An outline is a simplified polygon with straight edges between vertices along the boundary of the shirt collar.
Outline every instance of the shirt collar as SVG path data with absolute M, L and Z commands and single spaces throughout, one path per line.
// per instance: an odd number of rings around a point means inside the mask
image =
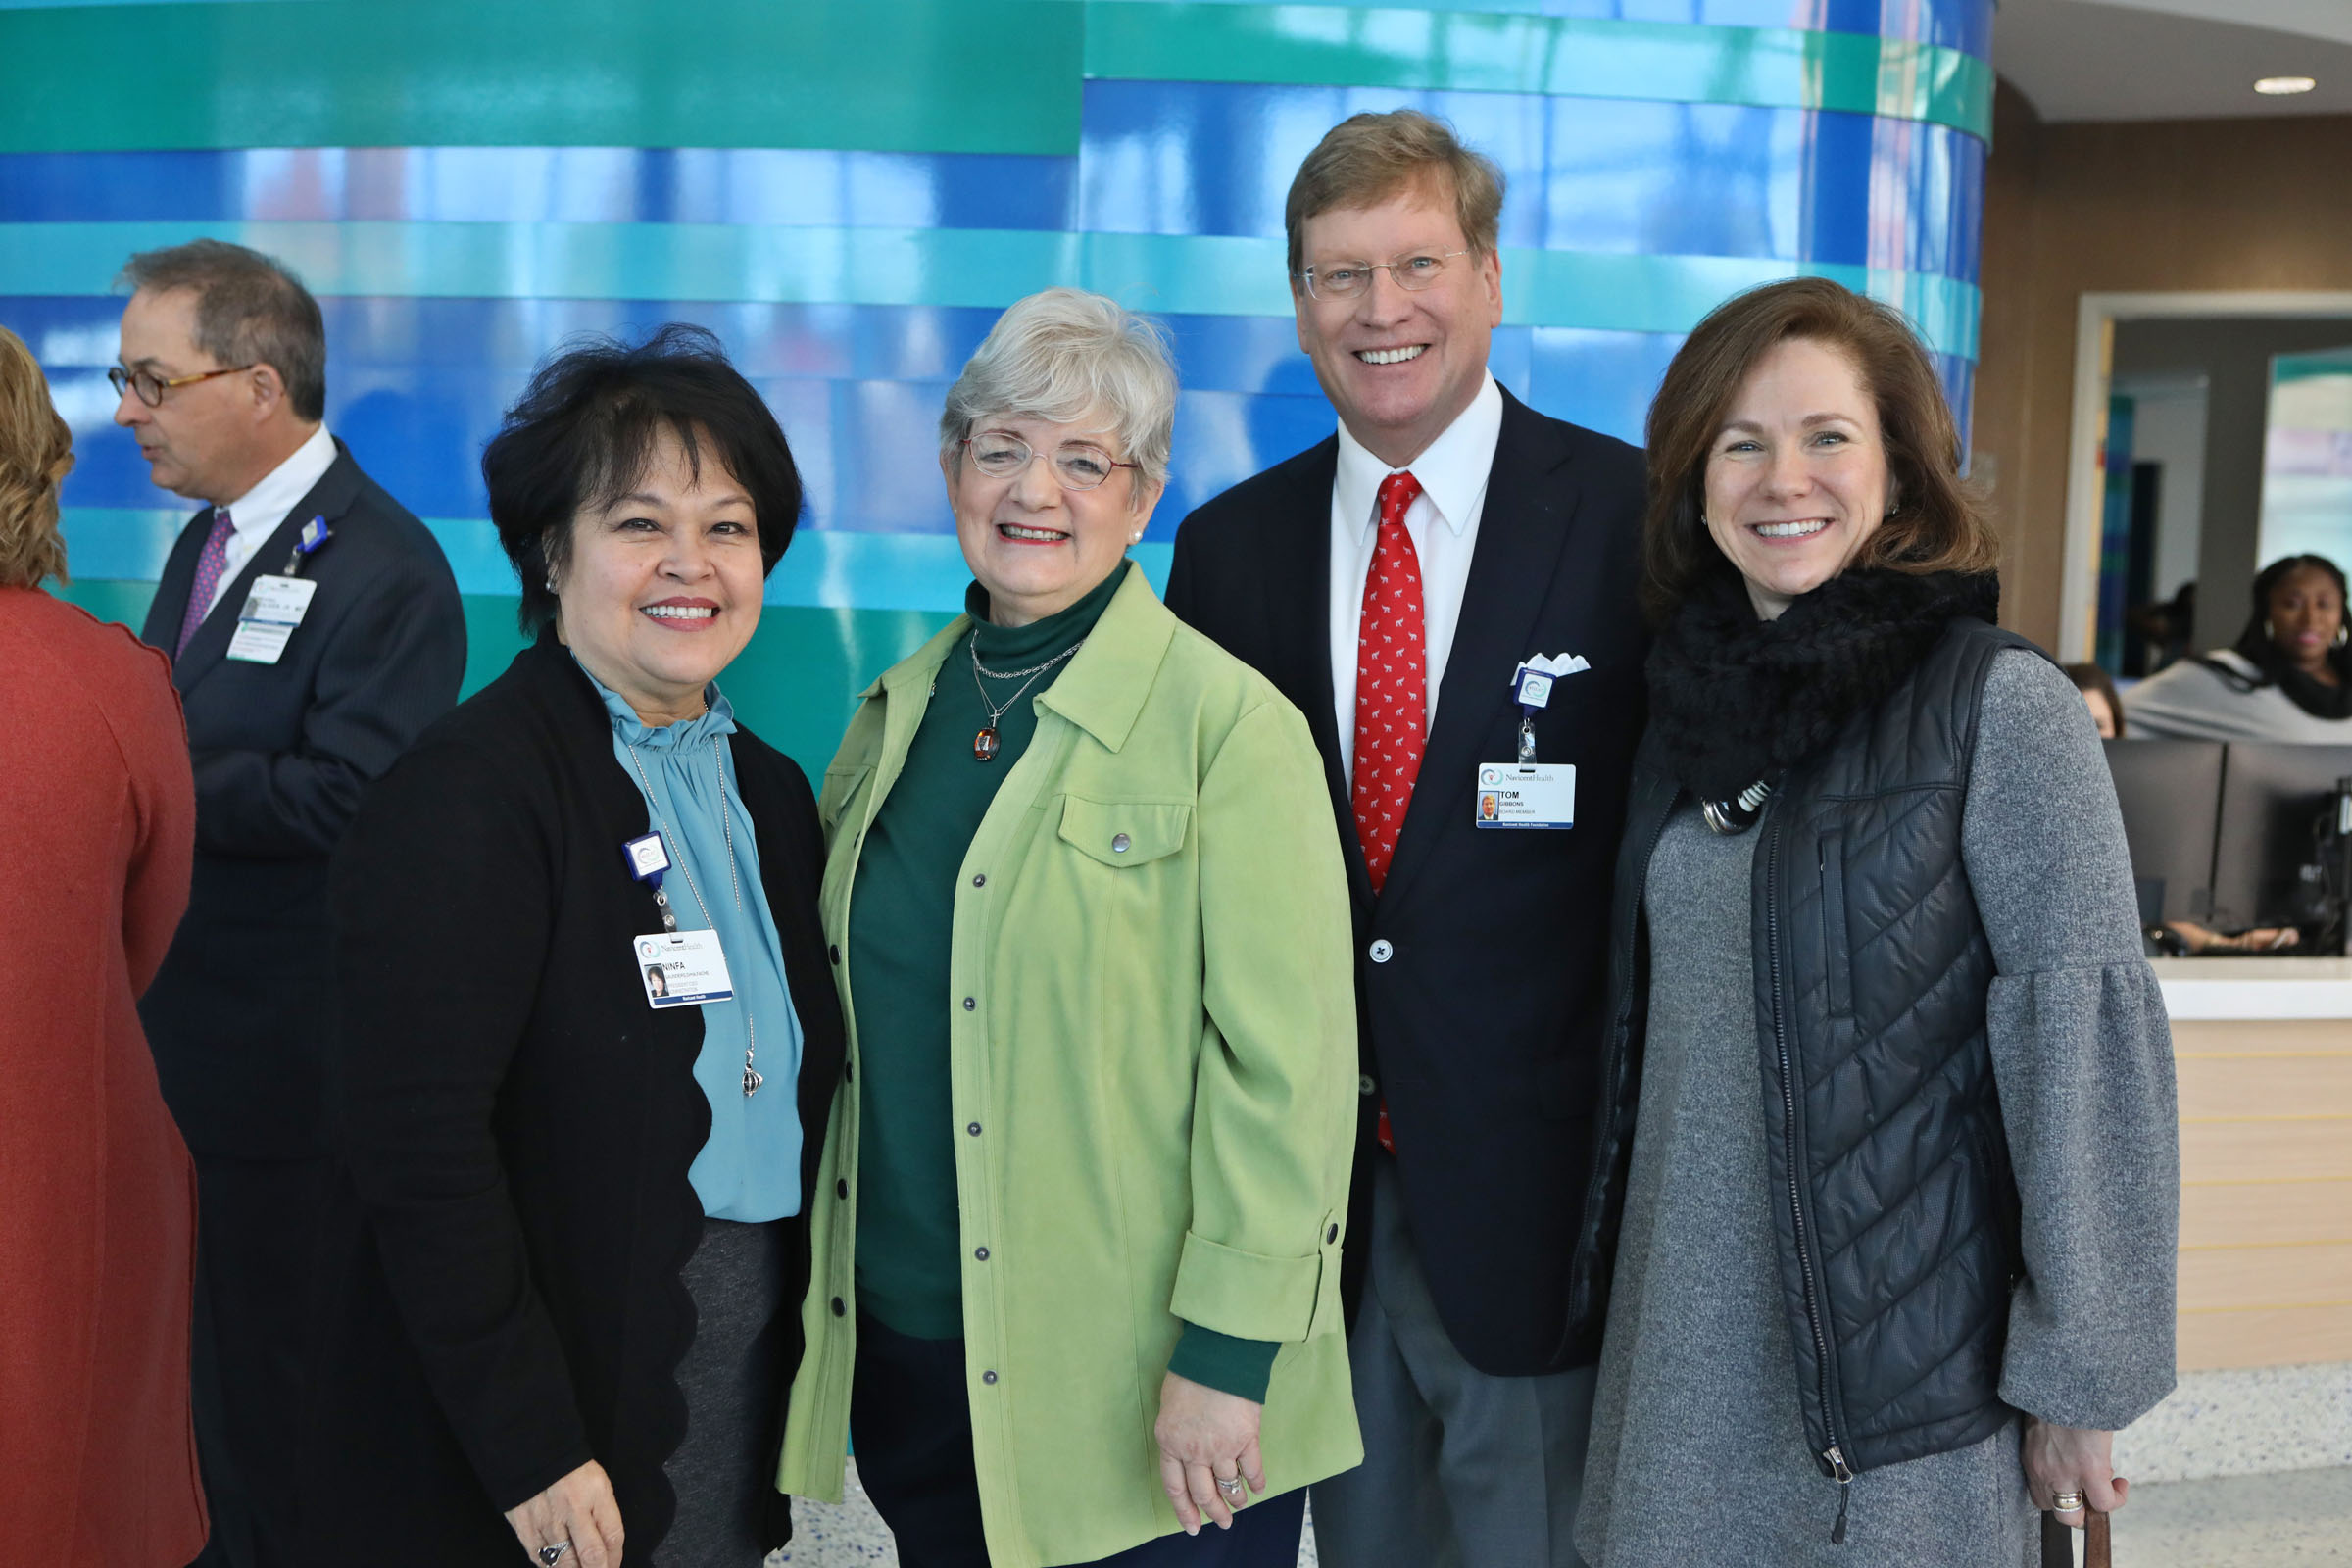
M 1500 390 L 1490 371 L 1469 406 L 1406 468 L 1412 472 L 1446 528 L 1458 538 L 1476 512 L 1488 483 L 1499 438 L 1503 409 Z M 1379 484 L 1396 471 L 1357 441 L 1343 419 L 1338 429 L 1338 458 L 1335 491 L 1341 516 L 1349 520 L 1359 540 L 1370 536 L 1377 523 L 1375 509 Z
M 609 688 L 579 662 L 574 654 L 574 662 L 598 693 L 617 737 L 628 745 L 660 751 L 694 747 L 714 736 L 733 734 L 737 727 L 730 705 L 713 681 L 705 687 L 706 711 L 694 718 L 662 726 L 646 726 L 626 700 Z
M 256 530 L 272 532 L 332 466 L 338 454 L 333 438 L 322 422 L 301 445 L 241 498 L 218 504 L 229 511 L 233 531 L 242 534 Z

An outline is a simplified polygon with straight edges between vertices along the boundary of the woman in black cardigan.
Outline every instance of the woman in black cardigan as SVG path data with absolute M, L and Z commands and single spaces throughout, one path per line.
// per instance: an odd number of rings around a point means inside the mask
M 814 903 L 824 856 L 808 785 L 793 762 L 735 725 L 712 678 L 747 642 L 800 507 L 801 487 L 780 428 L 708 334 L 672 326 L 636 349 L 599 343 L 546 364 L 483 458 L 494 520 L 522 579 L 524 623 L 542 630 L 504 675 L 432 728 L 372 791 L 334 867 L 344 1187 L 317 1301 L 323 1344 L 302 1521 L 305 1562 L 608 1568 L 648 1563 L 753 1564 L 791 1535 L 788 1501 L 772 1489 L 784 1398 L 801 1350 L 797 1312 L 808 1270 L 804 1205 L 843 1059 L 843 1038 Z M 733 993 L 648 981 L 646 948 L 669 936 L 723 951 Z

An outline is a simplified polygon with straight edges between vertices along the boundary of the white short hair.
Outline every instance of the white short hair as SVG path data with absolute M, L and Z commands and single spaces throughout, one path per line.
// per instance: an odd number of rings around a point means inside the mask
M 1164 326 L 1102 296 L 1070 287 L 1054 287 L 1023 298 L 1005 310 L 949 390 L 940 423 L 941 453 L 952 464 L 960 464 L 961 444 L 979 419 L 995 415 L 1071 422 L 1098 411 L 1110 416 L 1116 442 L 1144 484 L 1166 482 L 1178 382 Z

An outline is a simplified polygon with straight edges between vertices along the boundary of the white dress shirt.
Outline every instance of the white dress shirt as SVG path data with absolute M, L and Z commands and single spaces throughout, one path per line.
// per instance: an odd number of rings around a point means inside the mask
M 1504 412 L 1501 394 L 1490 372 L 1467 409 L 1407 467 L 1422 487 L 1403 519 L 1418 558 L 1422 577 L 1427 658 L 1427 725 L 1432 727 L 1470 567 Z M 1394 470 L 1353 437 L 1343 420 L 1338 429 L 1338 457 L 1331 512 L 1330 621 L 1333 688 L 1343 775 L 1351 780 L 1359 641 L 1365 586 L 1378 540 L 1378 486 Z
M 308 439 L 241 498 L 214 505 L 227 507 L 233 528 L 225 547 L 225 566 L 205 611 L 207 614 L 272 533 L 331 467 L 338 454 L 334 442 L 323 422 Z

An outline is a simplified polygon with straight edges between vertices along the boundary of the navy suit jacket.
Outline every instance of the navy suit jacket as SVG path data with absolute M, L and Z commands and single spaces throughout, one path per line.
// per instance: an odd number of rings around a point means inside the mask
M 1166 601 L 1175 613 L 1267 675 L 1304 713 L 1319 745 L 1349 871 L 1355 924 L 1362 1086 L 1358 1161 L 1343 1274 L 1350 1305 L 1360 1295 L 1373 1163 L 1375 1111 L 1384 1097 L 1391 1111 L 1407 1220 L 1439 1313 L 1456 1348 L 1473 1366 L 1494 1375 L 1539 1375 L 1594 1360 L 1598 1327 L 1569 1322 L 1569 1265 L 1591 1178 L 1593 1104 L 1606 1011 L 1609 897 L 1633 757 L 1645 717 L 1646 631 L 1635 600 L 1645 475 L 1641 452 L 1619 441 L 1535 413 L 1504 392 L 1504 417 L 1434 724 L 1383 892 L 1373 897 L 1341 766 L 1332 679 L 1329 582 L 1335 436 L 1200 507 L 1178 530 Z M 1520 716 L 1508 683 L 1519 661 L 1566 653 L 1585 656 L 1591 668 L 1560 680 L 1534 721 L 1540 760 L 1577 766 L 1575 827 L 1565 831 L 1478 829 L 1474 771 L 1480 763 L 1516 760 Z
M 371 480 L 339 442 L 337 460 L 225 589 L 173 665 L 188 729 L 197 796 L 197 844 L 189 907 L 162 968 L 139 1006 L 167 1102 L 194 1152 L 247 1158 L 302 1158 L 325 1153 L 323 1063 L 333 1020 L 325 888 L 328 858 L 352 820 L 362 794 L 428 724 L 454 706 L 466 664 L 466 621 L 454 577 L 438 543 L 416 517 Z M 226 660 L 239 610 L 258 576 L 283 571 L 302 527 L 321 515 L 332 532 L 302 572 L 318 584 L 306 616 L 274 665 Z M 214 512 L 206 508 L 175 541 L 141 637 L 172 654 Z M 464 887 L 451 888 L 451 932 L 464 930 Z

